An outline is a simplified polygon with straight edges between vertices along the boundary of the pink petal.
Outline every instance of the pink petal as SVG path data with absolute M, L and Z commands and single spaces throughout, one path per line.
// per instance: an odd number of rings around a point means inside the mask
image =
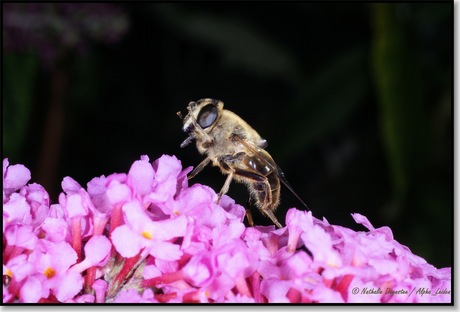
M 178 216 L 180 217 L 160 221 L 152 222 L 151 228 L 153 236 L 155 240 L 169 240 L 176 237 L 181 237 L 185 236 L 187 228 L 187 220 L 186 216 Z
M 32 226 L 21 226 L 15 225 L 7 228 L 5 234 L 8 245 L 12 245 L 22 247 L 26 249 L 33 250 L 38 242 L 38 239 L 33 230 Z
M 122 204 L 131 200 L 132 195 L 132 191 L 131 190 L 127 185 L 123 184 L 116 180 L 113 180 L 109 185 L 107 189 L 107 197 L 110 202 L 110 203 L 115 204 L 121 203 Z
M 141 296 L 135 289 L 131 288 L 127 289 L 119 292 L 115 299 L 114 298 L 114 303 L 140 303 L 141 301 Z
M 90 197 L 93 204 L 98 212 L 105 214 L 110 214 L 112 207 L 107 195 L 106 180 L 105 175 L 100 177 L 94 177 L 91 181 L 87 183 L 87 192 Z
M 67 223 L 64 219 L 48 217 L 44 221 L 41 227 L 44 230 L 46 234 L 46 239 L 50 241 L 57 242 L 64 241 L 68 238 L 69 232 L 69 228 Z
M 226 195 L 223 195 L 219 203 L 220 206 L 226 211 L 230 214 L 229 219 L 233 220 L 234 219 L 239 220 L 237 221 L 243 222 L 244 218 L 246 214 L 246 209 L 242 206 L 238 204 L 235 203 L 235 200 Z
M 267 299 L 269 303 L 286 303 L 290 302 L 286 296 L 287 293 L 290 287 L 290 282 L 277 279 L 264 278 L 261 283 L 261 292 Z
M 135 161 L 131 167 L 128 174 L 128 180 L 127 184 L 132 187 L 136 194 L 142 196 L 150 193 L 152 188 L 154 175 L 154 170 L 147 157 L 147 159 Z
M 42 296 L 43 289 L 40 280 L 33 276 L 29 276 L 26 281 L 23 285 L 20 290 L 20 297 L 19 301 L 23 303 L 36 303 Z
M 142 276 L 145 280 L 149 279 L 162 275 L 163 272 L 159 270 L 159 269 L 157 266 L 153 265 L 146 265 L 143 270 L 142 272 Z
M 229 295 L 226 296 L 224 303 L 238 303 L 242 304 L 249 303 L 256 303 L 254 298 L 251 298 L 244 295 L 242 295 L 239 293 L 238 292 L 235 296 L 232 291 L 231 293 L 230 291 Z
M 182 255 L 182 251 L 180 251 L 180 246 L 175 244 L 169 243 L 170 242 L 156 241 L 156 240 L 150 245 L 149 249 L 149 253 L 153 256 L 159 259 L 164 260 L 172 261 L 175 260 L 179 260 Z
M 78 193 L 81 188 L 82 188 L 80 184 L 72 178 L 67 176 L 68 177 L 65 177 L 61 183 L 61 186 L 64 191 L 69 195 L 74 193 Z
M 60 242 L 52 244 L 48 247 L 47 253 L 51 258 L 53 270 L 54 269 L 59 272 L 64 272 L 68 270 L 70 266 L 76 263 L 77 259 L 77 255 L 74 249 L 70 245 L 69 243 L 65 242 Z
M 312 272 L 311 263 L 313 262 L 311 258 L 307 253 L 303 251 L 295 252 L 291 257 L 286 260 L 285 264 L 282 268 L 282 275 L 293 279 L 299 277 L 303 277 L 301 276 L 307 275 Z
M 368 264 L 374 268 L 380 275 L 391 274 L 389 275 L 395 274 L 397 270 L 399 267 L 399 263 L 393 260 L 379 259 L 368 259 Z
M 105 299 L 106 291 L 108 287 L 108 283 L 104 280 L 102 279 L 98 279 L 93 283 L 92 287 L 94 290 L 96 299 L 96 303 L 104 303 L 105 301 Z
M 82 288 L 84 280 L 82 276 L 79 273 L 70 271 L 60 278 L 60 282 L 53 289 L 55 295 L 58 300 L 62 302 L 68 300 L 72 298 L 78 294 Z
M 80 194 L 78 193 L 74 193 L 76 194 L 69 195 L 67 196 L 65 205 L 64 206 L 68 214 L 69 218 L 78 217 L 84 216 L 88 214 L 88 208 L 87 206 L 83 204 L 83 200 Z
M 342 262 L 340 257 L 337 252 L 333 247 L 331 237 L 319 226 L 315 226 L 307 231 L 301 234 L 301 238 L 305 245 L 311 252 L 313 255 L 314 262 L 320 264 L 326 264 L 329 266 L 340 267 Z
M 24 165 L 20 164 L 8 166 L 8 160 L 4 158 L 3 165 L 4 170 L 3 177 L 3 189 L 8 195 L 19 189 L 27 184 L 27 182 L 31 179 L 31 175 L 30 170 L 25 167 Z
M 123 205 L 122 209 L 123 213 L 123 217 L 126 223 L 134 232 L 141 233 L 145 231 L 147 226 L 153 223 L 150 219 L 145 210 L 141 205 L 139 201 L 132 201 Z
M 310 295 L 311 300 L 322 303 L 342 303 L 345 301 L 344 300 L 339 292 L 332 290 L 332 289 L 320 284 L 321 285 L 319 285 L 313 289 L 311 296 Z
M 288 251 L 292 252 L 296 250 L 298 245 L 299 239 L 302 232 L 307 231 L 308 227 L 313 227 L 313 223 L 312 216 L 311 212 L 301 211 L 294 208 L 288 210 L 286 217 L 286 225 L 288 229 L 289 233 L 288 244 Z
M 99 176 L 101 177 L 96 177 L 90 180 L 87 184 L 87 191 L 88 193 L 91 197 L 103 194 L 106 190 L 106 177 L 103 175 Z
M 92 265 L 96 265 L 98 266 L 103 265 L 104 260 L 108 260 L 109 253 L 112 246 L 108 238 L 102 235 L 98 235 L 92 237 L 86 244 L 84 248 L 86 257 L 85 260 L 88 260 Z
M 215 278 L 207 285 L 203 289 L 209 298 L 221 303 L 224 299 L 225 295 L 229 293 L 235 285 L 234 281 L 231 277 L 226 274 L 222 274 L 218 275 L 216 274 Z
M 177 178 L 181 172 L 182 168 L 181 162 L 174 156 L 163 155 L 158 159 L 153 162 L 153 167 L 155 171 L 155 180 L 163 181 L 171 176 L 172 177 Z
M 35 269 L 32 265 L 32 264 L 27 261 L 27 256 L 24 254 L 20 254 L 22 255 L 17 256 L 10 260 L 8 262 L 6 266 L 10 269 L 13 274 L 14 279 L 19 282 L 31 275 L 33 272 L 34 274 Z
M 26 197 L 26 199 L 30 206 L 30 210 L 32 217 L 32 225 L 39 226 L 48 215 L 49 211 L 49 205 L 50 201 L 49 196 L 45 189 L 40 185 L 36 183 L 33 183 L 26 186 L 21 189 L 20 194 Z
M 82 294 L 84 295 L 77 296 L 73 298 L 67 300 L 63 303 L 93 303 L 95 302 L 95 298 L 94 295 L 88 294 Z
M 2 176 L 4 180 L 5 177 L 5 173 L 6 175 L 7 168 L 9 165 L 9 163 L 8 158 L 4 158 L 3 161 L 3 174 Z
M 31 224 L 32 220 L 32 216 L 30 212 L 31 208 L 27 202 L 25 197 L 17 193 L 12 193 L 10 197 L 8 202 L 4 203 L 3 207 L 3 211 L 7 214 L 6 223 L 11 223 L 18 222 L 22 224 L 27 224 L 27 225 Z
M 135 234 L 131 231 L 127 225 L 123 225 L 118 227 L 112 232 L 111 237 L 112 242 L 115 248 L 120 254 L 121 256 L 129 258 L 134 256 L 139 253 L 142 246 L 139 239 L 139 236 Z
M 370 230 L 372 230 L 371 231 L 375 229 L 367 218 L 367 217 L 364 216 L 358 213 L 353 213 L 351 214 L 356 223 L 361 224 Z
M 173 211 L 167 209 L 163 209 L 164 212 L 168 214 L 184 214 L 192 216 L 196 216 L 200 215 L 204 207 L 208 207 L 215 197 L 215 193 L 213 190 L 198 184 L 195 184 L 189 188 L 182 190 L 178 196 L 177 195 L 177 200 L 173 202 Z
M 179 160 L 174 156 L 163 155 L 153 163 L 153 167 L 155 171 L 154 179 L 155 183 L 153 188 L 153 192 L 149 194 L 148 198 L 154 202 L 162 203 L 166 201 L 171 198 L 176 193 L 178 181 L 177 180 L 178 175 L 181 173 L 181 164 Z
M 217 227 L 212 230 L 213 237 L 212 240 L 213 244 L 215 247 L 224 245 L 228 243 L 229 243 L 235 239 L 239 239 L 245 230 L 245 227 L 243 223 L 239 223 L 233 222 L 227 226 L 223 226 Z
M 255 270 L 255 266 L 251 266 L 251 263 L 249 257 L 241 252 L 229 257 L 225 257 L 222 262 L 218 264 L 220 268 L 218 268 L 226 273 L 234 279 L 236 279 L 241 276 L 247 277 L 253 274 Z M 248 270 L 246 269 L 251 268 Z
M 203 285 L 211 278 L 212 274 L 212 267 L 211 260 L 208 255 L 203 254 L 192 257 L 182 270 L 185 275 L 191 280 L 194 285 L 199 287 Z

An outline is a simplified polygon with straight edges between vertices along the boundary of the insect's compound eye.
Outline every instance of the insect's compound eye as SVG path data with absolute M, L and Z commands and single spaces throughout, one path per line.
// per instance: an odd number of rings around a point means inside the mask
M 197 120 L 199 125 L 204 129 L 208 128 L 210 126 L 214 123 L 217 118 L 218 113 L 218 109 L 215 105 L 211 104 L 209 104 L 205 106 L 199 112 Z

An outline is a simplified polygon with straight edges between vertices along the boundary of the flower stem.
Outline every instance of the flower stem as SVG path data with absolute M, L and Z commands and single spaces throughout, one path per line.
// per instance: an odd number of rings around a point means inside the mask
M 264 303 L 263 297 L 262 296 L 260 292 L 260 274 L 257 272 L 255 272 L 250 278 L 250 283 L 252 287 L 252 289 L 253 297 L 256 303 Z
M 177 297 L 177 293 L 175 292 L 171 292 L 173 293 L 165 294 L 155 294 L 154 297 L 157 300 L 161 303 L 164 303 L 168 301 Z
M 244 295 L 250 298 L 252 298 L 253 297 L 248 286 L 246 279 L 241 275 L 236 279 L 235 284 L 236 288 L 241 295 Z
M 110 232 L 112 232 L 115 228 L 119 226 L 122 218 L 122 205 L 120 204 L 116 204 L 113 209 L 112 212 L 110 224 Z
M 75 251 L 76 251 L 78 258 L 77 262 L 81 262 L 81 251 L 82 247 L 81 234 L 81 218 L 79 217 L 75 217 L 71 219 L 71 224 L 72 242 L 72 246 Z
M 140 254 L 136 255 L 136 256 L 129 258 L 126 259 L 124 264 L 120 271 L 110 284 L 109 289 L 107 293 L 107 297 L 113 297 L 121 288 L 121 287 L 126 281 L 134 271 L 135 267 L 135 265 L 139 262 L 140 256 Z
M 151 287 L 155 286 L 159 284 L 165 284 L 174 282 L 179 280 L 184 279 L 185 276 L 181 270 L 178 271 L 169 273 L 168 273 L 149 279 L 142 281 L 141 286 L 145 288 Z

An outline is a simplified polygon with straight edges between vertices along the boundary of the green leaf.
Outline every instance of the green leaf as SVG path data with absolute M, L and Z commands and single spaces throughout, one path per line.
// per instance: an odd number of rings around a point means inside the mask
M 421 72 L 416 55 L 413 51 L 409 37 L 406 33 L 407 29 L 396 15 L 397 7 L 393 4 L 373 4 L 371 8 L 374 33 L 373 52 L 372 56 L 373 60 L 374 76 L 379 102 L 381 131 L 393 182 L 396 198 L 404 197 L 408 188 L 410 176 L 419 164 L 425 153 L 423 149 L 427 135 L 427 125 L 423 123 L 426 121 Z

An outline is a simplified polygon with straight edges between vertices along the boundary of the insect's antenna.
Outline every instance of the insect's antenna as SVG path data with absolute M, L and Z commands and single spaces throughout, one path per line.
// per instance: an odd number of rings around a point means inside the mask
M 181 144 L 180 147 L 183 148 L 190 144 L 195 138 L 192 133 L 191 135 L 190 133 L 190 136 L 185 139 Z
M 294 194 L 296 197 L 302 204 L 306 209 L 308 211 L 310 211 L 310 209 L 304 201 L 295 193 Z
M 279 173 L 282 178 L 281 179 L 282 182 L 291 192 L 301 203 L 306 209 L 308 211 L 310 211 L 309 207 L 307 205 L 294 190 L 290 184 L 288 182 L 285 177 L 283 172 L 280 169 Z

